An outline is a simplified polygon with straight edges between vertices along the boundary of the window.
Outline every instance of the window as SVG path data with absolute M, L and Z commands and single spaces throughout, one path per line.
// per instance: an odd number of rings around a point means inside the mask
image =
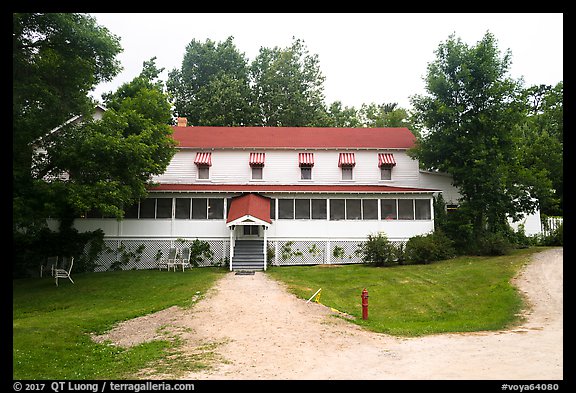
M 137 203 L 135 204 L 130 206 L 126 209 L 125 210 L 124 218 L 128 219 L 133 218 L 138 219 L 139 203 Z
M 381 219 L 386 220 L 396 220 L 397 218 L 397 210 L 396 206 L 397 200 L 395 199 L 382 199 L 381 202 Z
M 294 200 L 292 199 L 278 199 L 278 218 L 281 219 L 294 219 Z
M 193 198 L 192 203 L 192 219 L 207 219 L 207 199 L 205 198 Z
M 224 199 L 220 198 L 210 198 L 208 201 L 208 219 L 223 219 L 224 215 Z
M 207 166 L 198 166 L 198 179 L 209 179 L 209 167 Z
M 353 168 L 351 167 L 342 167 L 342 180 L 353 180 Z
M 310 219 L 310 200 L 308 199 L 296 199 L 295 202 L 295 218 L 298 219 Z
M 387 167 L 383 166 L 380 168 L 381 176 L 381 180 L 391 180 L 391 175 L 392 169 L 391 167 Z
M 413 220 L 414 218 L 414 208 L 413 204 L 414 200 L 412 199 L 398 199 L 398 219 L 401 220 Z
M 311 201 L 312 215 L 312 219 L 326 219 L 327 217 L 327 204 L 326 199 L 312 199 Z
M 156 218 L 171 218 L 172 216 L 172 198 L 157 198 L 156 201 Z
M 311 174 L 312 170 L 312 168 L 310 167 L 302 167 L 300 168 L 301 172 L 301 179 L 304 180 L 311 180 L 312 178 Z
M 343 220 L 345 217 L 345 200 L 343 199 L 331 199 L 330 202 L 330 220 Z
M 276 203 L 276 199 L 272 198 L 270 200 L 270 218 L 272 219 L 276 219 L 276 211 L 275 207 Z
M 146 198 L 140 202 L 140 214 L 139 218 L 155 218 L 155 209 L 156 199 L 154 198 Z
M 251 168 L 252 176 L 252 180 L 262 180 L 263 178 L 263 167 L 257 167 L 255 166 Z
M 346 219 L 349 220 L 358 220 L 362 218 L 361 213 L 361 200 L 359 199 L 346 199 Z
M 178 219 L 190 219 L 191 205 L 191 199 L 189 198 L 176 198 L 175 207 L 175 218 Z
M 243 234 L 247 236 L 251 235 L 255 235 L 258 236 L 259 234 L 259 226 L 255 225 L 244 225 L 243 228 Z
M 365 220 L 374 219 L 378 219 L 378 200 L 376 199 L 365 199 L 363 200 L 362 201 L 362 209 L 363 219 Z
M 431 219 L 431 215 L 430 200 L 428 199 L 415 199 L 415 219 L 420 220 L 429 220 Z

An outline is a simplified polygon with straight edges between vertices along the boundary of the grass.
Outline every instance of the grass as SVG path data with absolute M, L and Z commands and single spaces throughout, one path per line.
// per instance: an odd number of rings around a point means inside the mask
M 309 299 L 318 289 L 322 288 L 320 303 L 351 315 L 355 317 L 354 322 L 373 331 L 399 336 L 417 336 L 429 334 L 452 332 L 464 332 L 502 329 L 519 322 L 519 313 L 524 306 L 523 299 L 510 281 L 529 260 L 532 254 L 544 248 L 531 248 L 513 251 L 512 255 L 496 257 L 481 257 L 467 256 L 425 265 L 409 265 L 389 267 L 376 267 L 364 265 L 308 266 L 274 267 L 268 270 L 270 276 L 287 284 L 290 291 L 303 299 Z M 365 287 L 369 294 L 368 320 L 362 320 L 361 293 Z
M 143 344 L 127 349 L 96 343 L 91 340 L 89 333 L 103 333 L 119 322 L 161 310 L 175 305 L 187 307 L 195 303 L 194 296 L 198 290 L 202 296 L 226 270 L 218 268 L 200 268 L 178 273 L 153 270 L 125 271 L 81 274 L 73 275 L 75 285 L 67 280 L 60 280 L 60 286 L 56 287 L 53 278 L 13 280 L 13 379 L 123 379 L 132 378 L 136 372 L 148 364 L 156 363 L 169 357 L 179 343 L 167 339 Z M 202 367 L 202 358 L 196 360 L 196 367 Z

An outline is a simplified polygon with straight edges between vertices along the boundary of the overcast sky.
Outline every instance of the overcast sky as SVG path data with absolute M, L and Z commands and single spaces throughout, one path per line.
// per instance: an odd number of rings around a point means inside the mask
M 340 100 L 343 105 L 359 108 L 364 103 L 397 103 L 400 107 L 410 108 L 409 96 L 424 93 L 424 78 L 427 65 L 435 59 L 434 50 L 453 33 L 472 47 L 489 31 L 494 35 L 503 54 L 509 48 L 513 56 L 509 74 L 514 78 L 523 78 L 526 87 L 536 84 L 554 85 L 563 80 L 563 14 L 559 13 L 487 13 L 445 14 L 361 13 L 341 14 L 262 13 L 230 14 L 190 13 L 179 14 L 159 13 L 133 14 L 93 13 L 98 23 L 120 38 L 123 51 L 118 57 L 124 69 L 113 81 L 97 86 L 93 96 L 99 100 L 102 93 L 114 90 L 123 83 L 130 81 L 140 73 L 143 62 L 155 56 L 157 67 L 166 69 L 160 76 L 166 82 L 168 71 L 181 66 L 186 47 L 193 39 L 204 42 L 207 38 L 219 43 L 232 35 L 237 48 L 250 62 L 255 59 L 261 47 L 288 47 L 295 37 L 303 40 L 310 54 L 318 54 L 321 73 L 325 76 L 324 90 L 327 104 Z

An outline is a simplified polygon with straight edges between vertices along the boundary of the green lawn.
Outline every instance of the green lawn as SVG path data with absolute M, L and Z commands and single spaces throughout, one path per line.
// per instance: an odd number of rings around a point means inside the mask
M 286 283 L 292 292 L 303 299 L 309 298 L 321 287 L 320 303 L 354 316 L 356 323 L 374 331 L 401 336 L 412 336 L 448 332 L 460 332 L 502 329 L 519 321 L 517 315 L 524 304 L 520 295 L 510 282 L 511 278 L 528 262 L 532 254 L 546 248 L 529 248 L 515 251 L 512 255 L 497 257 L 462 257 L 426 265 L 409 265 L 389 267 L 376 267 L 361 265 L 271 267 L 267 272 L 274 278 Z M 362 319 L 361 294 L 364 287 L 369 291 L 369 315 L 366 321 Z
M 173 305 L 190 306 L 194 295 L 199 291 L 201 297 L 226 270 L 219 268 L 197 268 L 183 272 L 170 272 L 154 270 L 124 271 L 72 275 L 75 285 L 66 279 L 59 280 L 60 286 L 56 287 L 53 278 L 13 280 L 13 379 L 122 379 L 130 377 L 149 362 L 163 358 L 174 344 L 168 341 L 158 341 L 147 343 L 128 349 L 122 349 L 108 345 L 93 343 L 88 333 L 103 333 L 118 322 L 164 309 Z

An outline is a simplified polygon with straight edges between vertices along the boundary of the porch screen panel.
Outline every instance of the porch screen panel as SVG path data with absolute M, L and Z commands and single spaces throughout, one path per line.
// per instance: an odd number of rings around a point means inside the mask
M 311 213 L 312 219 L 326 219 L 327 217 L 327 200 L 325 199 L 312 199 L 311 201 L 312 215 Z
M 415 218 L 419 220 L 430 220 L 431 218 L 430 200 L 426 199 L 415 199 Z
M 362 218 L 361 211 L 361 200 L 359 199 L 347 199 L 346 202 L 346 219 L 349 220 L 358 220 Z
M 146 198 L 140 202 L 140 214 L 139 218 L 155 218 L 155 213 L 156 199 L 154 198 Z
M 395 199 L 382 199 L 381 202 L 381 219 L 384 220 L 396 220 L 397 218 L 397 210 L 396 206 L 397 200 Z
M 270 218 L 274 220 L 275 218 L 276 220 L 276 211 L 275 207 L 276 203 L 276 199 L 272 198 L 270 200 Z
M 178 219 L 190 219 L 191 206 L 191 202 L 190 198 L 176 198 L 175 207 L 175 218 Z
M 296 199 L 295 202 L 295 218 L 298 219 L 310 219 L 310 199 Z
M 209 202 L 208 207 L 208 219 L 223 219 L 224 215 L 224 199 L 220 198 L 211 198 L 207 201 Z
M 331 199 L 330 202 L 330 220 L 341 220 L 345 219 L 345 200 L 343 199 Z
M 128 219 L 131 218 L 136 218 L 137 220 L 138 216 L 139 204 L 137 203 L 135 204 L 128 207 L 128 208 L 124 210 L 125 214 L 124 213 L 124 218 Z
M 401 220 L 413 220 L 414 218 L 414 208 L 413 204 L 414 200 L 412 199 L 398 199 L 398 219 Z
M 156 214 L 156 218 L 171 218 L 172 216 L 172 198 L 157 198 Z
M 207 219 L 207 199 L 205 198 L 193 198 L 192 201 L 192 219 Z
M 281 219 L 294 219 L 294 200 L 292 199 L 278 199 L 278 218 Z
M 362 201 L 362 209 L 363 219 L 365 220 L 374 219 L 378 219 L 378 200 L 376 199 L 365 199 L 363 200 Z

